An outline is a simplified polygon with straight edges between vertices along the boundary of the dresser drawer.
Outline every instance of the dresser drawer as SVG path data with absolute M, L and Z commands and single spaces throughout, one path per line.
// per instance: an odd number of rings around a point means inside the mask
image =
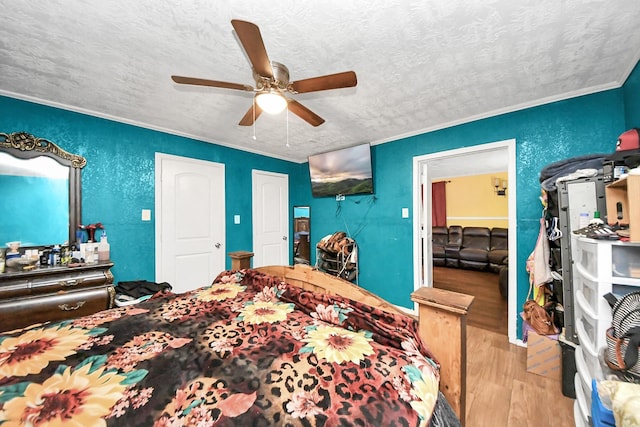
M 38 268 L 28 272 L 8 273 L 0 274 L 0 300 L 25 297 L 33 295 L 43 295 L 63 291 L 93 287 L 113 283 L 113 276 L 110 270 L 112 263 L 102 263 L 73 268 L 62 266 Z
M 28 295 L 31 281 L 27 278 L 21 278 L 8 281 L 4 281 L 0 282 L 0 300 L 8 299 Z M 0 274 L 0 279 L 4 278 L 4 274 Z
M 30 287 L 30 294 L 35 295 L 53 293 L 63 291 L 70 291 L 99 286 L 107 282 L 107 278 L 104 272 L 100 271 L 88 271 L 73 275 L 67 275 L 49 276 L 38 278 L 33 280 Z
M 41 323 L 53 320 L 61 320 L 79 317 L 97 312 L 112 307 L 115 291 L 112 286 L 101 286 L 70 291 L 62 291 L 49 295 L 45 298 L 32 296 L 21 298 L 16 298 L 9 301 L 0 301 L 0 331 L 7 331 L 24 327 L 36 323 Z

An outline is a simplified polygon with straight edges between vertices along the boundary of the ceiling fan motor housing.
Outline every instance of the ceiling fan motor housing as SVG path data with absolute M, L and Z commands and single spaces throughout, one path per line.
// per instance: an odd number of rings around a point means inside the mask
M 270 61 L 273 75 L 272 77 L 260 76 L 254 71 L 253 75 L 256 82 L 256 89 L 260 91 L 265 89 L 276 88 L 283 91 L 286 90 L 290 82 L 290 76 L 288 68 L 283 64 L 274 61 Z

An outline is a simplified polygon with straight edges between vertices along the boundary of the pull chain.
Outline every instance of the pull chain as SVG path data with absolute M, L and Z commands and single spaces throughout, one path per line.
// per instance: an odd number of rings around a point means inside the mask
M 290 148 L 289 141 L 289 113 L 288 104 L 287 102 L 286 115 L 286 147 L 289 148 Z
M 253 140 L 256 140 L 256 126 L 255 107 L 256 103 L 255 96 L 254 96 L 252 105 L 253 123 Z

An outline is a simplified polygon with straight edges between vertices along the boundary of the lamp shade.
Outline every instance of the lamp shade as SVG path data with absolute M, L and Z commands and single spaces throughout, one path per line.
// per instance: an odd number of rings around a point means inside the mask
M 259 93 L 256 97 L 256 101 L 259 107 L 264 111 L 269 114 L 277 114 L 283 111 L 287 105 L 287 101 L 281 94 L 276 91 L 271 90 L 268 92 Z

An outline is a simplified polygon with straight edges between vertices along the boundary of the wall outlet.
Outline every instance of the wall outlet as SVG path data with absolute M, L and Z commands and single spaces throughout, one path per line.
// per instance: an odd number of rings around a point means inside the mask
M 343 201 L 345 200 L 345 196 L 341 194 L 337 195 L 336 196 L 336 201 Z
M 240 224 L 240 215 L 234 215 L 234 224 Z
M 407 208 L 402 208 L 401 212 L 402 214 L 402 218 L 409 218 L 409 209 Z
M 142 221 L 150 221 L 151 219 L 151 210 L 147 209 L 142 209 L 141 218 Z

